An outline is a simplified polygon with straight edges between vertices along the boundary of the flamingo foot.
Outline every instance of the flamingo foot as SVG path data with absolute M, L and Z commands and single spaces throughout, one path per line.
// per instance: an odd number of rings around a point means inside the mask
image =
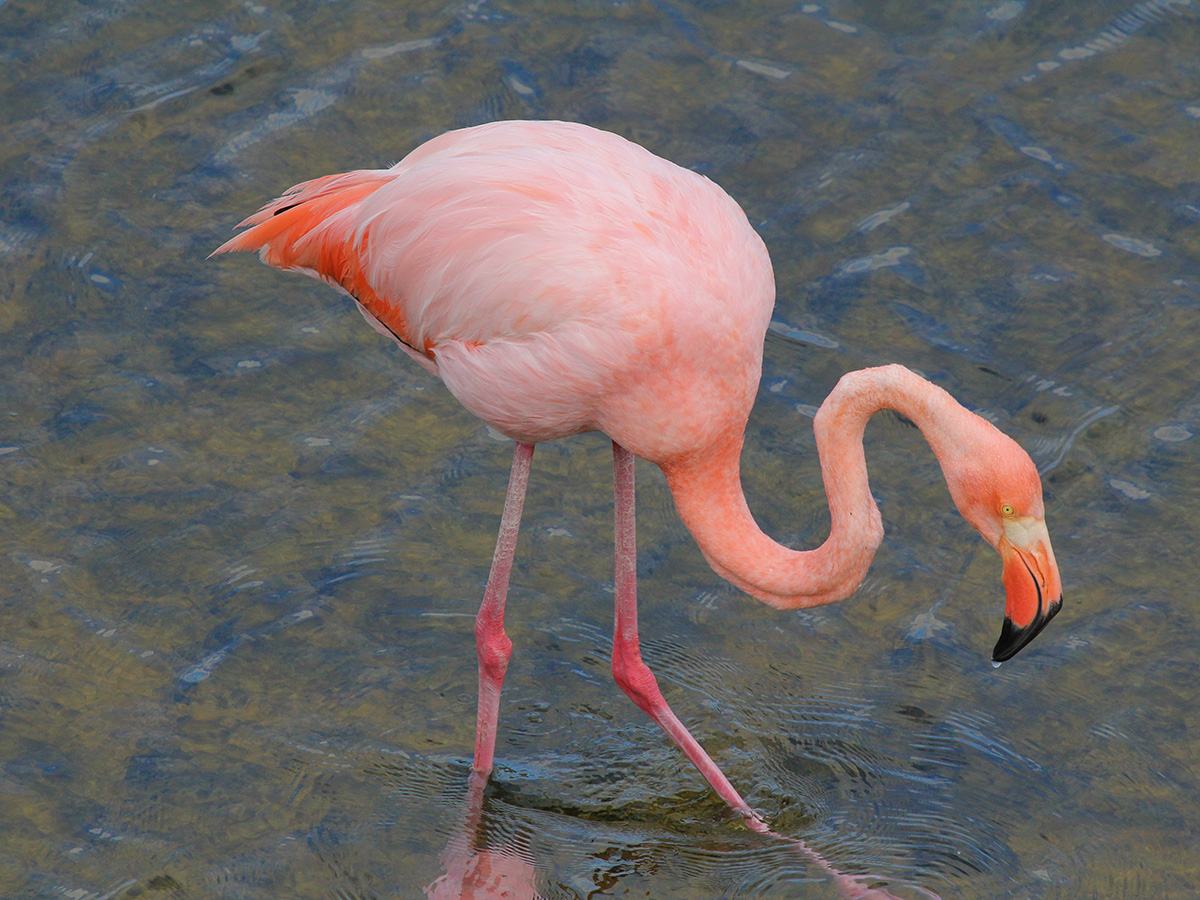
M 754 812 L 738 810 L 748 828 L 757 833 L 786 843 L 807 862 L 827 874 L 842 900 L 902 900 L 882 887 L 873 887 L 868 883 L 886 880 L 879 876 L 869 875 L 852 876 L 841 872 L 816 851 L 799 839 L 786 837 L 772 830 L 761 816 Z M 923 888 L 913 886 L 918 891 L 931 900 L 942 900 L 938 895 Z

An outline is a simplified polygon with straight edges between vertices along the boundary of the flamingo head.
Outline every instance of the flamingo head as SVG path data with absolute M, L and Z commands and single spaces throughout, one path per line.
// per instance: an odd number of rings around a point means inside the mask
M 1061 579 L 1045 523 L 1041 481 L 1033 461 L 1020 446 L 989 423 L 973 416 L 977 421 L 971 440 L 961 442 L 942 464 L 957 509 L 1001 555 L 1003 567 L 1002 578 L 1006 594 L 1006 611 L 1002 633 L 992 653 L 995 663 L 1009 659 L 1035 638 L 1062 606 Z

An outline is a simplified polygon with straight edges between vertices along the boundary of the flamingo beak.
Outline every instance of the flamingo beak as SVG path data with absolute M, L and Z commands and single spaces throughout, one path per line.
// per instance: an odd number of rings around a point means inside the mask
M 1006 592 L 1006 614 L 1001 635 L 993 651 L 993 661 L 998 662 L 1008 660 L 1034 639 L 1062 606 L 1062 590 L 1060 576 L 1043 518 L 1010 518 L 1004 521 L 1003 532 L 998 544 L 1003 564 L 1003 582 Z

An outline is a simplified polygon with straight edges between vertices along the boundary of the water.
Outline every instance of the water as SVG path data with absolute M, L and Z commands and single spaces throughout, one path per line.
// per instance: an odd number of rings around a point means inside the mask
M 1188 2 L 516 3 L 25 3 L 0 4 L 1 279 L 0 496 L 0 897 L 422 897 L 460 828 L 474 728 L 473 616 L 486 574 L 511 453 L 323 286 L 240 259 L 204 260 L 238 219 L 294 182 L 338 169 L 388 164 L 441 130 L 502 117 L 563 117 L 613 129 L 717 180 L 741 202 L 775 258 L 780 296 L 743 468 L 751 505 L 771 535 L 811 547 L 827 526 L 808 417 L 844 370 L 894 360 L 925 372 L 1022 441 L 1042 469 L 1067 604 L 1043 635 L 1002 670 L 986 664 L 1002 616 L 998 561 L 953 512 L 931 455 L 902 420 L 881 416 L 868 431 L 868 460 L 889 535 L 859 596 L 830 610 L 780 615 L 726 587 L 701 560 L 653 467 L 638 468 L 644 651 L 669 700 L 752 804 L 846 872 L 874 874 L 898 897 L 1193 898 L 1200 878 L 1200 753 L 1194 740 L 1200 667 L 1195 520 L 1200 513 L 1200 280 L 1200 9 Z M 592 434 L 537 451 L 508 622 L 517 650 L 504 695 L 497 770 L 485 797 L 478 845 L 547 898 L 820 898 L 834 895 L 826 877 L 786 848 L 749 833 L 610 681 L 611 485 L 607 442 Z

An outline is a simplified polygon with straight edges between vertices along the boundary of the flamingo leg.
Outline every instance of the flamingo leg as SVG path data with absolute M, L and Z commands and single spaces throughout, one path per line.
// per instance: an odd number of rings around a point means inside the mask
M 757 832 L 770 833 L 767 824 L 749 806 L 706 752 L 670 708 L 661 693 L 654 675 L 641 658 L 637 624 L 634 455 L 613 441 L 615 496 L 615 568 L 616 608 L 612 665 L 615 680 L 637 706 L 650 716 L 696 767 L 720 797 L 737 813 L 743 817 L 748 827 Z
M 479 666 L 479 691 L 476 741 L 473 769 L 485 782 L 493 767 L 501 689 L 512 650 L 512 643 L 504 629 L 505 603 L 527 486 L 534 445 L 517 442 L 497 542 L 489 577 L 475 627 Z
M 843 874 L 803 842 L 783 836 L 772 830 L 763 818 L 748 805 L 716 764 L 670 708 L 661 693 L 654 675 L 641 658 L 637 623 L 634 455 L 614 441 L 615 523 L 615 581 L 616 607 L 612 666 L 615 680 L 638 707 L 648 714 L 697 768 L 717 794 L 739 815 L 750 830 L 787 843 L 801 856 L 829 875 L 839 894 L 845 900 L 899 900 L 885 889 L 871 887 L 859 878 Z M 938 895 L 922 891 L 935 900 Z

